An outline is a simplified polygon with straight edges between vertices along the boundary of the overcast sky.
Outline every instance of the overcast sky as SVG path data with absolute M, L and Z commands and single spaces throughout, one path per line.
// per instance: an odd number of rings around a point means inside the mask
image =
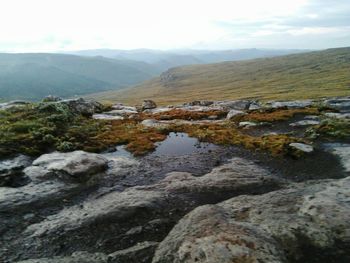
M 7 52 L 20 52 L 74 50 L 104 48 L 127 49 L 145 48 L 160 49 L 177 49 L 181 48 L 206 49 L 267 48 L 296 48 L 319 49 L 333 47 L 350 46 L 350 0 L 206 0 L 66 0 L 0 0 L 0 51 Z

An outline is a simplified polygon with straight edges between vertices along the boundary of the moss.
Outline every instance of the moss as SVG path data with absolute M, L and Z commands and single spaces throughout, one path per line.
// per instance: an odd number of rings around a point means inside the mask
M 144 114 L 142 115 L 142 119 L 146 119 L 167 120 L 172 120 L 176 119 L 187 120 L 200 120 L 207 119 L 211 116 L 216 116 L 219 118 L 226 117 L 228 111 L 220 110 L 213 110 L 202 112 L 204 111 L 190 111 L 182 109 L 173 109 L 169 111 L 153 114 Z
M 322 137 L 329 138 L 333 138 L 346 139 L 350 138 L 350 124 L 349 120 L 345 120 L 334 118 L 327 118 L 323 120 L 322 120 L 320 124 L 310 128 L 307 131 L 307 135 L 311 138 L 315 138 L 320 136 Z
M 320 114 L 320 112 L 318 108 L 307 108 L 303 109 L 273 109 L 261 111 L 253 111 L 243 116 L 238 116 L 232 120 L 235 121 L 242 121 L 263 122 L 269 122 L 284 121 L 290 119 L 295 116 L 298 115 L 316 115 Z
M 267 151 L 274 156 L 283 155 L 294 155 L 289 146 L 290 143 L 295 142 L 303 142 L 304 140 L 286 135 L 269 135 L 257 137 L 248 135 L 243 133 L 232 124 L 221 125 L 213 124 L 208 124 L 206 125 L 184 125 L 173 127 L 173 130 L 184 132 L 188 133 L 190 137 L 195 137 L 202 141 L 223 145 L 239 145 L 249 149 L 253 150 L 257 149 Z

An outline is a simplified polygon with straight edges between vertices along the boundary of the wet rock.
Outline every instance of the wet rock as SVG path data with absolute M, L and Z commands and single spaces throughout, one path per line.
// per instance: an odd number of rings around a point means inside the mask
M 144 100 L 142 104 L 142 111 L 145 110 L 149 109 L 153 109 L 157 108 L 157 107 L 156 103 L 152 100 Z
M 11 159 L 0 160 L 0 186 L 11 186 L 17 182 L 14 182 L 24 175 L 22 171 L 23 169 L 31 164 L 31 158 L 27 156 L 23 155 L 20 155 L 16 157 Z
M 238 110 L 230 110 L 227 115 L 226 119 L 230 120 L 230 119 L 234 118 L 233 117 L 246 115 L 246 113 L 242 111 Z
M 127 221 L 139 216 L 141 211 L 143 215 L 150 216 L 160 214 L 169 215 L 169 211 L 176 210 L 179 214 L 184 208 L 187 212 L 188 209 L 204 203 L 217 201 L 241 194 L 251 193 L 252 194 L 263 193 L 280 187 L 281 181 L 274 177 L 266 170 L 249 161 L 238 158 L 233 158 L 229 163 L 216 168 L 211 172 L 201 177 L 196 177 L 188 173 L 179 172 L 169 174 L 165 179 L 154 185 L 133 187 L 127 189 L 122 192 L 112 192 L 96 199 L 88 200 L 80 205 L 70 207 L 63 210 L 56 214 L 50 216 L 45 220 L 37 224 L 29 226 L 26 231 L 26 235 L 31 235 L 31 238 L 40 237 L 44 237 L 53 238 L 52 234 L 57 233 L 68 234 L 67 238 L 71 239 L 74 236 L 72 232 L 88 231 L 85 235 L 91 235 L 91 231 L 90 226 L 97 222 L 105 227 L 92 235 L 96 235 L 103 234 L 103 231 L 108 231 L 108 225 L 113 226 Z M 101 222 L 110 222 L 106 225 Z
M 284 107 L 291 108 L 303 108 L 312 106 L 313 102 L 312 100 L 297 100 L 293 101 L 271 101 L 266 104 L 268 106 L 272 108 L 286 108 Z
M 62 98 L 57 96 L 49 95 L 50 96 L 46 96 L 42 101 L 43 102 L 54 102 L 61 101 L 62 99 Z
M 302 143 L 290 143 L 289 146 L 295 149 L 305 153 L 310 153 L 314 151 L 314 148 L 310 145 L 309 145 Z
M 197 208 L 181 219 L 159 246 L 153 259 L 152 263 L 175 262 L 179 263 L 210 262 L 230 263 L 235 262 L 308 262 L 312 263 L 321 262 L 348 262 L 350 258 L 348 251 L 350 250 L 350 197 L 349 193 L 350 177 L 339 180 L 326 180 L 322 182 L 313 183 L 293 184 L 290 188 L 269 193 L 259 196 L 240 196 L 215 205 L 208 205 Z
M 302 121 L 298 121 L 290 124 L 290 126 L 295 127 L 308 126 L 315 125 L 319 125 L 320 123 L 320 121 L 316 120 L 300 120 Z
M 100 155 L 81 151 L 75 151 L 73 152 L 64 153 L 56 152 L 52 153 L 43 155 L 36 159 L 33 163 L 34 169 L 39 168 L 46 172 L 54 172 L 56 175 L 64 177 L 68 176 L 80 182 L 86 182 L 94 175 L 103 172 L 107 169 L 108 165 L 108 160 Z M 25 170 L 28 173 L 33 167 L 30 167 Z
M 87 101 L 82 98 L 78 98 L 76 99 L 69 99 L 63 100 L 56 102 L 55 103 L 67 105 L 73 113 L 78 114 L 86 115 L 87 116 L 91 116 L 95 113 L 97 112 L 101 112 L 103 107 L 99 102 L 91 100 Z
M 107 255 L 103 253 L 89 253 L 84 251 L 74 252 L 71 256 L 59 257 L 48 258 L 34 259 L 19 261 L 16 263 L 115 263 L 146 263 L 151 261 L 155 250 L 159 243 L 158 242 L 154 242 L 144 241 L 146 242 L 139 243 L 132 247 L 112 253 Z
M 347 172 L 350 172 L 350 144 L 332 143 L 326 143 L 328 144 L 324 144 L 325 148 L 330 152 L 339 157 L 340 160 L 343 166 Z
M 236 100 L 234 101 L 222 101 L 214 102 L 213 106 L 219 106 L 226 109 L 243 110 L 248 110 L 250 105 L 251 101 L 247 100 Z
M 81 252 L 76 252 L 74 253 L 70 256 L 60 257 L 46 258 L 36 259 L 32 259 L 21 261 L 17 261 L 17 263 L 109 263 L 111 262 L 106 254 L 102 253 L 90 253 L 83 251 Z

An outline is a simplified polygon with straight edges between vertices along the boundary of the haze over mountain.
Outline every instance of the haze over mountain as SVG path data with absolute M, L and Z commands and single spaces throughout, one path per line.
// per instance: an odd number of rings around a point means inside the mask
M 119 89 L 134 85 L 156 76 L 172 67 L 195 64 L 233 60 L 247 59 L 259 57 L 267 57 L 291 53 L 302 52 L 302 50 L 267 50 L 253 49 L 218 51 L 194 51 L 190 50 L 176 51 L 138 50 L 103 50 L 79 51 L 73 53 L 80 55 L 39 53 L 10 54 L 4 53 L 0 55 L 0 100 L 20 99 L 37 100 L 51 94 L 66 97 L 71 97 L 77 95 L 84 95 L 102 91 Z
M 171 69 L 163 73 L 158 77 L 131 88 L 118 91 L 93 94 L 91 97 L 104 101 L 119 101 L 129 103 L 137 103 L 146 98 L 151 98 L 162 104 L 170 104 L 202 99 L 217 100 L 248 98 L 265 99 L 292 99 L 315 98 L 330 96 L 344 96 L 350 94 L 350 47 L 347 47 L 292 55 L 243 61 L 218 63 L 214 64 L 185 66 Z
M 194 50 L 188 49 L 161 51 L 163 50 L 141 49 L 129 50 L 107 49 L 84 50 L 78 51 L 65 52 L 63 53 L 87 56 L 102 56 L 115 59 L 140 61 L 151 64 L 162 71 L 164 71 L 172 67 L 195 64 L 200 64 L 213 63 L 227 61 L 233 61 L 267 57 L 277 56 L 295 53 L 307 52 L 309 50 L 297 49 L 263 49 L 251 48 L 249 49 L 216 50 Z

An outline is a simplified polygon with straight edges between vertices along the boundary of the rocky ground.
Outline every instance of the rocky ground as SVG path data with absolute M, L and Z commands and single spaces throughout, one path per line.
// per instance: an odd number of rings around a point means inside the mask
M 87 142 L 68 140 L 55 131 L 52 147 L 37 147 L 33 153 L 26 148 L 13 147 L 19 138 L 24 138 L 29 143 L 42 141 L 33 134 L 18 128 L 18 112 L 29 105 L 23 101 L 0 104 L 6 123 L 0 133 L 10 130 L 14 140 L 0 140 L 0 206 L 0 262 L 100 263 L 109 262 L 151 262 L 155 263 L 168 262 L 350 262 L 350 256 L 350 98 L 337 98 L 314 101 L 262 102 L 254 101 L 197 101 L 177 106 L 159 107 L 152 101 L 145 101 L 142 105 L 134 107 L 117 104 L 107 108 L 97 103 L 48 97 L 39 108 L 67 109 L 73 113 L 68 120 L 78 127 L 79 121 L 93 125 L 104 123 L 103 134 L 94 131 L 90 137 L 82 137 Z M 108 137 L 108 147 L 100 147 L 94 154 L 86 146 Z M 72 150 L 58 148 L 68 143 Z M 51 120 L 40 125 L 52 125 Z M 11 145 L 11 152 L 4 150 Z M 82 120 L 80 115 L 89 116 Z

